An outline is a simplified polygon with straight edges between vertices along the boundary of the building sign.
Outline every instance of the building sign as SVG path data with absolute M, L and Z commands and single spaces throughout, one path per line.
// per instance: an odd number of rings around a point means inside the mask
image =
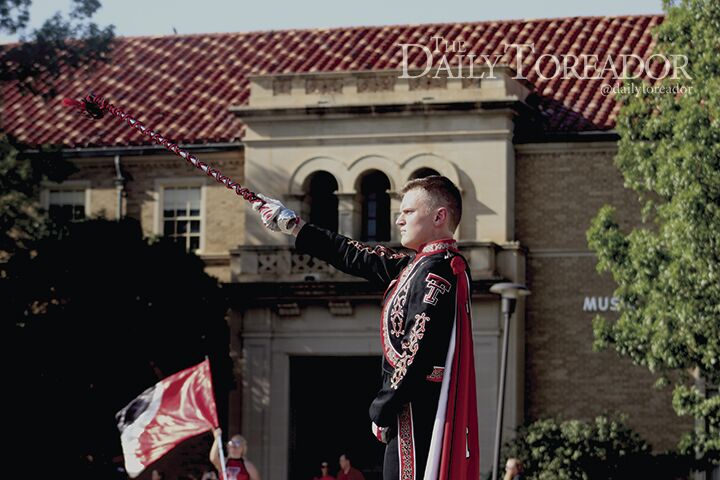
M 617 311 L 619 299 L 617 297 L 599 296 L 585 296 L 583 303 L 583 312 L 596 312 Z

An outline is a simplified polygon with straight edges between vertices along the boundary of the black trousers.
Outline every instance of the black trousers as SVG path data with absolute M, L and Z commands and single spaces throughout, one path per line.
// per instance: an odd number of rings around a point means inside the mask
M 430 446 L 440 390 L 438 382 L 437 387 L 427 395 L 409 403 L 398 416 L 398 423 L 393 429 L 393 435 L 386 447 L 383 466 L 383 480 L 423 480 Z

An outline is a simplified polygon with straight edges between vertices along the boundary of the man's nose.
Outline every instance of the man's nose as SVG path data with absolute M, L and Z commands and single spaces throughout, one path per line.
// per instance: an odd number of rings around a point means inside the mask
M 401 226 L 405 223 L 403 218 L 400 214 L 396 220 L 395 224 L 399 226 Z

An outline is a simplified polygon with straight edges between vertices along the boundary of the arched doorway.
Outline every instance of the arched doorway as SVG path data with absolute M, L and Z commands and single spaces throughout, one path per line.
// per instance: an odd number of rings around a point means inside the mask
M 303 200 L 302 215 L 313 224 L 334 231 L 338 231 L 338 199 L 335 193 L 338 188 L 338 184 L 334 176 L 328 172 L 320 170 L 313 174 L 308 180 L 304 189 L 305 194 Z

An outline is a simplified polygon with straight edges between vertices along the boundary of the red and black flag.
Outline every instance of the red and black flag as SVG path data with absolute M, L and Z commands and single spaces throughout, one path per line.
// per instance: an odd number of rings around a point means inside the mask
M 146 390 L 115 415 L 120 433 L 126 471 L 131 478 L 135 478 L 148 466 L 160 458 L 187 438 L 212 430 L 218 426 L 217 411 L 213 393 L 209 361 L 204 362 L 163 379 L 154 386 Z

